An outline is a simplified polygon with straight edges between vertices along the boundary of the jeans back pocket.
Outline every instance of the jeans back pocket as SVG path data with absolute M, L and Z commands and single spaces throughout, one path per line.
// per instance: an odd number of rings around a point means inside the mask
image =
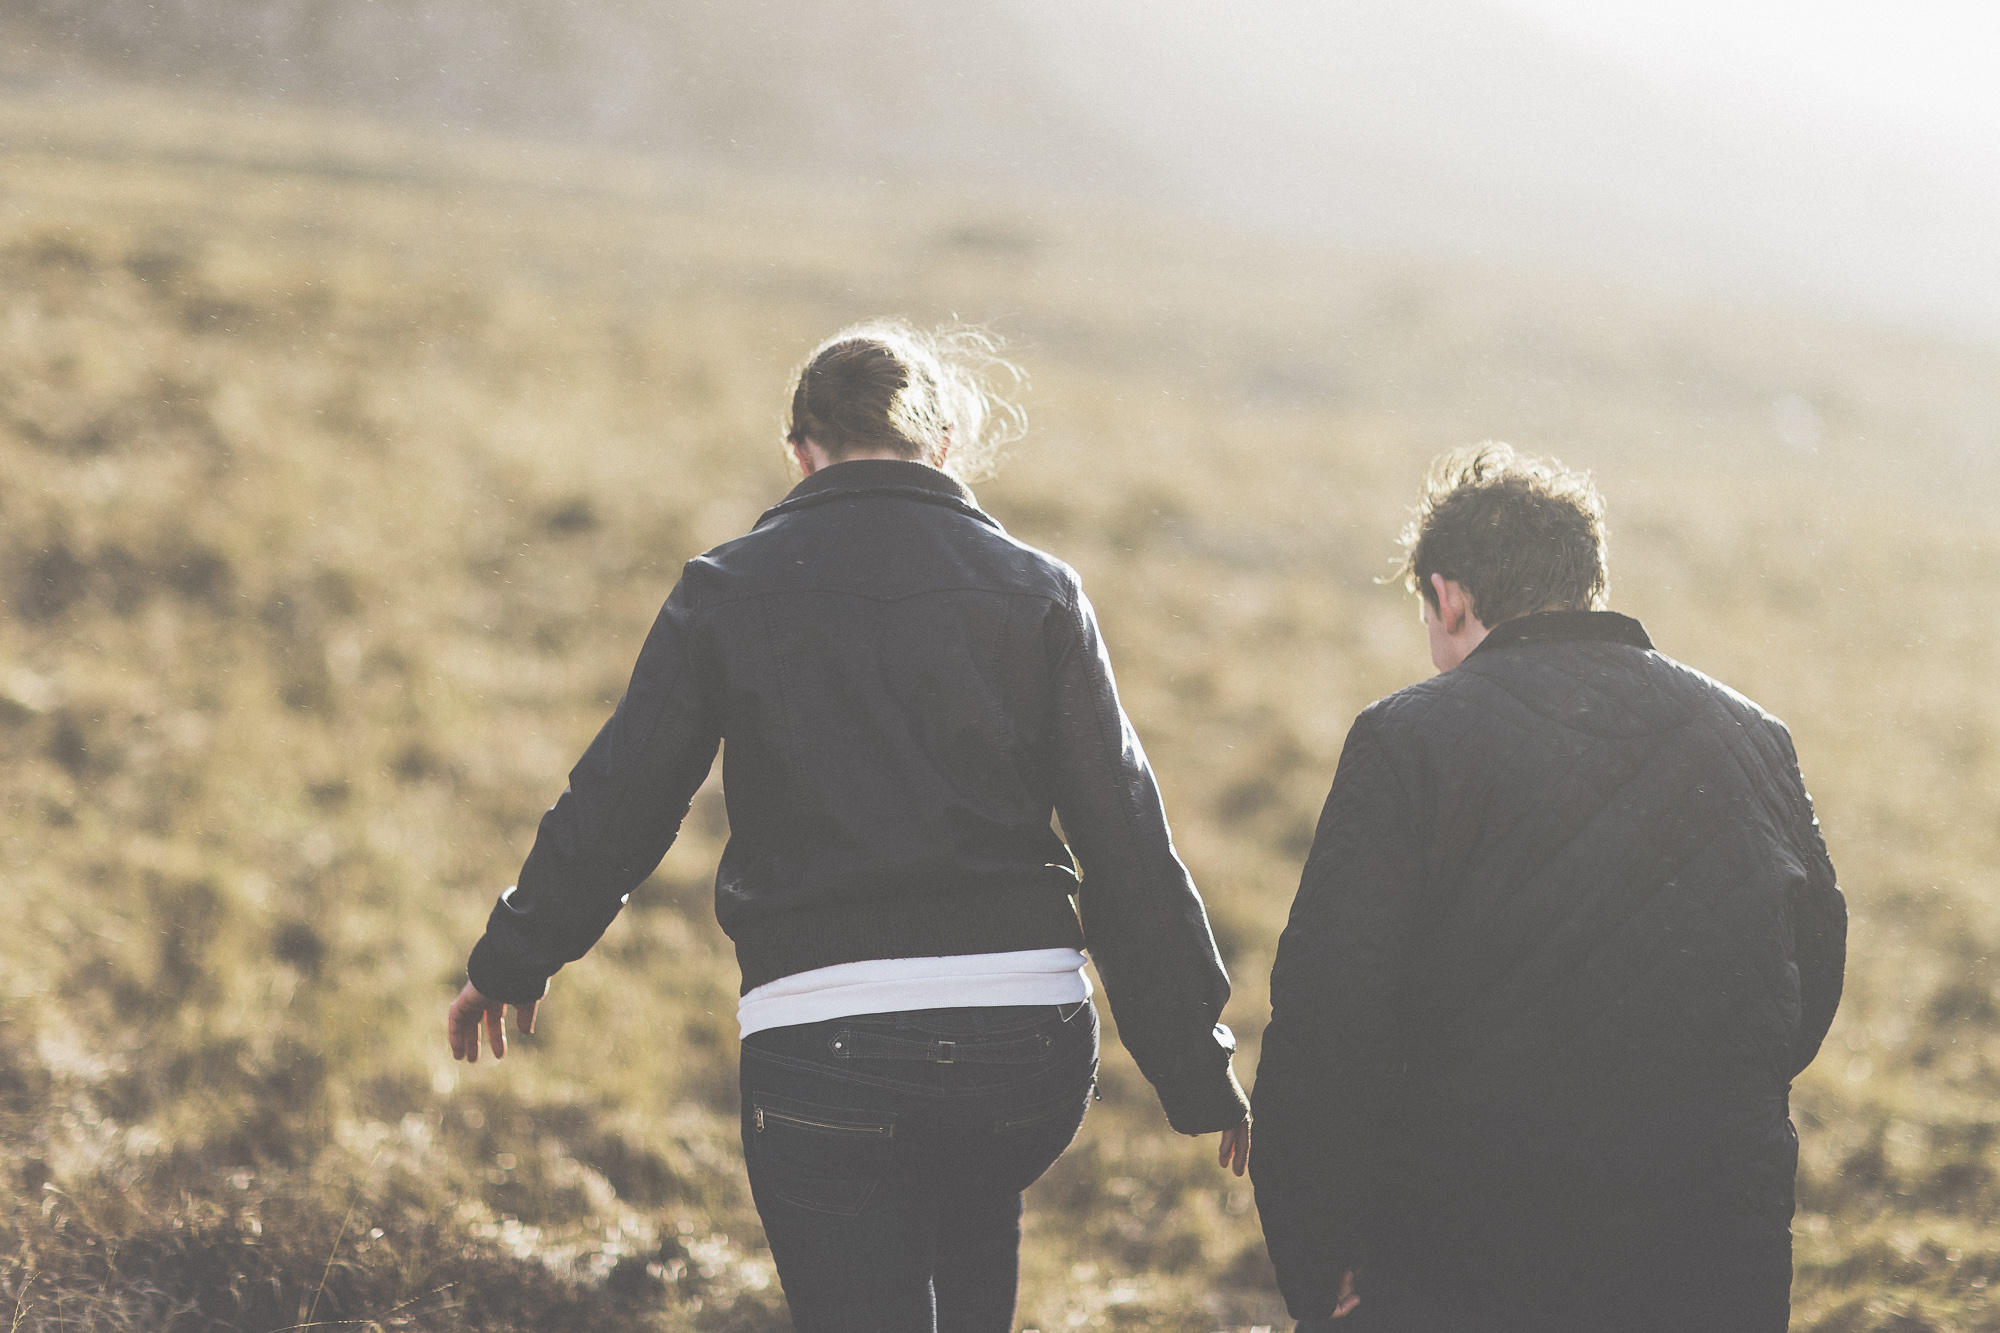
M 897 1115 L 886 1110 L 845 1108 L 758 1093 L 753 1095 L 747 1110 L 746 1157 L 754 1175 L 777 1196 L 803 1209 L 844 1216 L 863 1216 L 893 1171 Z
M 753 1105 L 754 1132 L 764 1133 L 768 1122 L 775 1126 L 784 1126 L 836 1137 L 847 1135 L 884 1138 L 893 1137 L 894 1129 L 893 1118 L 877 1116 L 855 1119 L 854 1113 L 842 1112 L 801 1113 L 757 1103 Z

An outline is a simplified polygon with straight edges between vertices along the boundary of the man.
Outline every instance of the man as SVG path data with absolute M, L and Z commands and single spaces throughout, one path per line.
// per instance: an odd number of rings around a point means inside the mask
M 1259 1133 L 1250 1168 L 1278 1282 L 1301 1330 L 1783 1333 L 1788 1317 L 1797 1137 L 1788 1117 L 1788 1084 L 1815 1056 L 1840 999 L 1846 912 L 1785 727 L 1742 696 L 1656 652 L 1639 622 L 1601 609 L 1607 588 L 1600 501 L 1588 478 L 1490 444 L 1441 459 L 1404 543 L 1439 675 L 1375 702 L 1352 726 L 1271 975 L 1272 1010 L 1253 1100 Z

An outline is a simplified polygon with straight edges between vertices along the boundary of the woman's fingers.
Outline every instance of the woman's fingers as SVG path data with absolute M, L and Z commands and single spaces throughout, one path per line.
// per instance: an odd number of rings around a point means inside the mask
M 1250 1123 L 1246 1118 L 1244 1122 L 1221 1133 L 1218 1148 L 1218 1165 L 1231 1170 L 1239 1177 L 1245 1175 L 1250 1149 Z
M 454 1059 L 475 1063 L 479 1057 L 480 1025 L 485 1009 L 485 999 L 469 983 L 452 1002 L 447 1015 L 447 1035 Z
M 481 1028 L 495 1058 L 503 1058 L 506 1053 L 505 1012 L 508 1005 L 488 999 L 468 982 L 450 1006 L 447 1016 L 447 1035 L 454 1059 L 474 1063 L 480 1058 Z M 513 1006 L 517 1028 L 524 1033 L 533 1033 L 538 1002 Z
M 488 1042 L 496 1060 L 504 1057 L 506 1053 L 506 1042 L 504 1018 L 505 1005 L 488 1002 L 484 1014 L 485 1025 Z

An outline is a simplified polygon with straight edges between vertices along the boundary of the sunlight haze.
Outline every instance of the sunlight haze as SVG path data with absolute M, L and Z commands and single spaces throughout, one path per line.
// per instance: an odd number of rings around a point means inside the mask
M 2000 115 L 1980 73 L 1993 64 L 1995 19 L 1931 5 L 1903 24 L 1883 6 L 1847 5 L 1821 27 L 1801 5 L 1711 5 L 1668 11 L 1545 0 L 1228 4 L 1215 0 L 1079 0 L 1060 9 L 1014 0 L 1073 98 L 1149 150 L 1207 211 L 1275 228 L 1407 251 L 1430 248 L 1495 262 L 1534 260 L 1582 277 L 1609 272 L 1701 291 L 1762 292 L 1945 326 L 2000 329 L 2000 187 L 1994 187 Z M 1869 134 L 1851 128 L 1886 104 Z M 1950 54 L 1931 78 L 1927 56 Z
M 1698 0 L 1669 7 L 1581 0 L 1494 0 L 1501 7 L 1534 19 L 1568 40 L 1692 95 L 1751 107 L 1826 135 L 1851 135 L 1927 158 L 1989 194 L 2000 190 L 2000 97 L 1994 82 L 2000 66 L 2000 7 L 1974 0 L 1918 0 L 1914 4 L 1866 0 L 1802 3 L 1798 0 Z

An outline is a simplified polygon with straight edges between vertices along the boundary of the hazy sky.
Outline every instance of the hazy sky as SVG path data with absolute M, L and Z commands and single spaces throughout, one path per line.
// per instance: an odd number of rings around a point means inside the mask
M 1811 133 L 1851 135 L 1924 158 L 1991 194 L 2000 194 L 2000 4 L 1992 0 L 1677 0 L 1671 5 L 1630 0 L 1487 0 L 1684 95 L 1719 104 L 1761 103 L 1758 109 Z

